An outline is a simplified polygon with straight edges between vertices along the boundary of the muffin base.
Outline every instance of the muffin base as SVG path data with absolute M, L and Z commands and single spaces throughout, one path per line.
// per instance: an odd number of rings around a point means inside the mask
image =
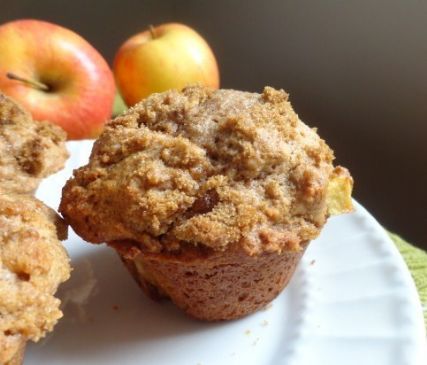
M 304 251 L 288 251 L 281 253 L 265 253 L 255 256 L 250 256 L 241 249 L 229 249 L 223 252 L 214 252 L 208 253 L 197 250 L 187 250 L 183 253 L 174 255 L 170 254 L 155 254 L 143 252 L 137 247 L 126 242 L 109 244 L 116 250 L 124 264 L 145 293 L 152 299 L 170 298 L 175 304 L 189 315 L 198 319 L 210 321 L 227 320 L 235 319 L 252 313 L 264 307 L 276 297 L 288 283 Z
M 20 339 L 19 342 L 19 346 L 15 354 L 14 355 L 5 365 L 22 365 L 23 363 L 26 345 L 26 342 L 28 342 L 24 339 Z

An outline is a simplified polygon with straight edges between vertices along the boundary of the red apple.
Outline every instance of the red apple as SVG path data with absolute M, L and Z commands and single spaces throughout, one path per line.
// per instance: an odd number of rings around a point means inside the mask
M 59 125 L 68 133 L 68 139 L 75 139 L 91 138 L 97 136 L 102 129 L 105 122 L 111 115 L 115 91 L 114 77 L 108 65 L 102 56 L 84 39 L 72 31 L 57 25 L 42 21 L 26 19 L 9 22 L 0 26 L 0 90 L 17 101 L 31 112 L 35 120 L 46 120 Z
M 154 92 L 160 92 L 170 89 L 181 89 L 190 84 L 198 84 L 215 88 L 219 88 L 219 73 L 215 56 L 207 43 L 196 31 L 185 25 L 174 23 L 168 23 L 149 29 L 130 38 L 121 46 L 116 55 L 113 69 L 117 84 L 126 103 L 132 105 Z

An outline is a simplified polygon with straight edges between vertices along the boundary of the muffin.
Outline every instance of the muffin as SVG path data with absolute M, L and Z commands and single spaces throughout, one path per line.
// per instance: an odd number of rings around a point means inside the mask
M 68 155 L 65 145 L 66 134 L 60 127 L 46 122 L 33 121 L 31 115 L 18 105 L 11 99 L 0 93 L 0 190 L 18 193 L 30 193 L 34 192 L 42 178 L 54 173 L 63 167 Z
M 189 87 L 180 92 L 176 91 L 154 94 L 107 124 L 105 130 L 94 145 L 88 165 L 78 169 L 64 187 L 60 211 L 77 233 L 85 240 L 94 243 L 105 242 L 115 250 L 143 290 L 152 298 L 167 297 L 191 316 L 205 320 L 226 320 L 240 317 L 264 307 L 285 287 L 310 241 L 318 236 L 329 215 L 351 210 L 351 177 L 346 169 L 333 166 L 333 152 L 314 130 L 302 123 L 292 108 L 284 91 L 266 87 L 261 94 L 230 90 L 212 90 L 201 87 Z
M 60 240 L 66 238 L 67 229 L 65 224 L 58 215 L 43 204 L 31 196 L 8 193 L 0 193 L 0 343 L 0 364 L 19 365 L 22 361 L 27 340 L 37 341 L 52 329 L 62 314 L 59 308 L 60 302 L 54 295 L 59 284 L 68 279 L 70 274 L 69 260 Z

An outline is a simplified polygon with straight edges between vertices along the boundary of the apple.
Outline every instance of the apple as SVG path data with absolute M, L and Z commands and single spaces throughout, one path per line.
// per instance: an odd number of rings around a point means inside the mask
M 67 133 L 69 139 L 80 139 L 96 137 L 101 131 L 105 122 L 111 115 L 115 93 L 114 76 L 106 61 L 87 41 L 72 31 L 61 26 L 43 21 L 27 19 L 8 22 L 0 26 L 0 90 L 17 101 L 30 112 L 35 120 L 45 120 L 60 125 Z
M 147 30 L 137 34 L 128 39 L 118 50 L 115 57 L 113 69 L 117 85 L 127 105 L 132 105 L 154 92 L 162 92 L 169 89 L 181 89 L 190 84 L 197 84 L 215 88 L 219 88 L 219 72 L 215 56 L 207 43 L 196 31 L 185 25 L 176 23 L 168 23 L 155 27 L 151 27 Z

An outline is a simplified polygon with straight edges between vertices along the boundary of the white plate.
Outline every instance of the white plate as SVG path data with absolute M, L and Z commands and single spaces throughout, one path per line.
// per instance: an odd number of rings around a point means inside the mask
M 71 256 L 74 269 L 71 279 L 60 288 L 59 295 L 64 301 L 64 317 L 56 327 L 54 332 L 38 344 L 31 344 L 27 350 L 26 365 L 45 364 L 91 364 L 219 365 L 234 364 L 257 365 L 311 365 L 315 364 L 340 365 L 362 364 L 383 365 L 426 365 L 425 348 L 425 336 L 421 306 L 411 277 L 400 255 L 381 227 L 365 209 L 356 203 L 356 209 L 354 213 L 330 219 L 320 237 L 310 245 L 287 289 L 266 309 L 240 320 L 222 323 L 204 323 L 190 319 L 168 302 L 155 303 L 145 297 L 112 251 L 106 247 L 86 244 L 72 232 L 65 245 Z M 68 143 L 72 156 L 64 170 L 46 180 L 39 189 L 38 196 L 54 208 L 58 206 L 61 188 L 74 168 L 86 162 L 91 146 L 90 141 Z

